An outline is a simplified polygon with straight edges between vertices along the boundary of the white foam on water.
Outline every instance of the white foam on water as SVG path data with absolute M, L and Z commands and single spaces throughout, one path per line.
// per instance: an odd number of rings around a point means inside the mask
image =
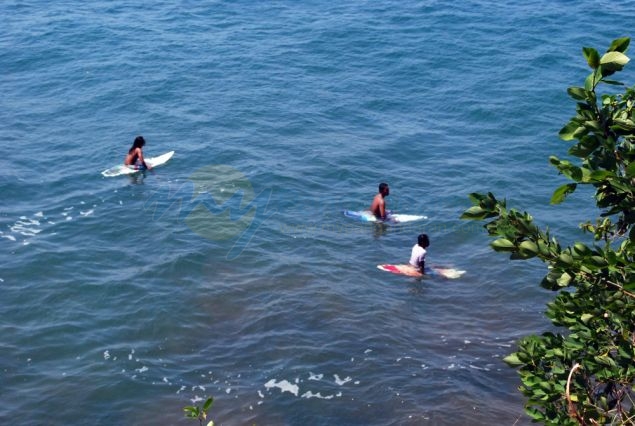
M 230 394 L 232 389 L 230 388 L 228 388 L 225 390 L 226 394 Z
M 144 366 L 143 366 L 140 368 L 134 370 L 138 372 L 138 373 L 142 373 L 148 371 L 149 369 L 148 367 Z
M 364 354 L 367 354 L 372 352 L 374 350 L 370 349 L 366 349 L 364 352 Z
M 264 396 L 260 390 L 258 390 L 258 394 L 260 398 L 264 398 Z
M 85 211 L 80 211 L 80 215 L 86 217 L 84 216 L 88 216 L 94 213 L 94 210 L 92 209 Z
M 334 374 L 335 382 L 337 385 L 341 386 L 353 380 L 352 379 L 350 376 L 348 376 L 341 380 L 337 374 Z
M 16 238 L 14 236 L 10 235 L 2 235 L 2 237 L 8 239 L 12 241 L 16 241 Z
M 315 374 L 311 372 L 309 372 L 309 376 L 308 380 L 321 380 L 323 378 L 323 374 Z
M 20 234 L 24 236 L 35 236 L 41 232 L 40 225 L 40 221 L 35 219 L 29 219 L 24 216 L 21 216 L 20 219 L 15 222 L 14 225 L 10 227 L 11 231 L 14 233 Z
M 106 360 L 110 359 L 110 355 L 108 350 L 104 351 L 103 355 L 105 360 Z
M 33 215 L 36 217 L 44 217 L 44 213 L 41 211 L 38 212 Z
M 312 391 L 308 391 L 301 395 L 301 398 L 307 398 L 305 399 L 315 398 L 329 400 L 334 398 L 334 395 L 332 395 L 322 396 L 320 392 L 314 393 Z
M 271 379 L 264 385 L 266 389 L 270 389 L 275 387 L 280 389 L 282 393 L 287 392 L 291 393 L 296 396 L 298 396 L 299 390 L 299 386 L 292 384 L 288 381 L 284 380 L 277 382 L 273 379 Z

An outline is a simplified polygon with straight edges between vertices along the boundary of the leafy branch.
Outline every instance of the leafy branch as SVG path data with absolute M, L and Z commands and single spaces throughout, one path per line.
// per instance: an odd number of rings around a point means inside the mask
M 213 398 L 209 397 L 204 403 L 202 407 L 200 406 L 187 406 L 183 408 L 186 417 L 192 419 L 199 421 L 200 426 L 203 426 L 203 422 L 207 419 L 208 412 L 213 404 Z M 214 426 L 213 420 L 210 420 L 206 426 Z
M 635 88 L 625 88 L 622 94 L 598 94 L 599 85 L 624 86 L 621 82 L 607 79 L 620 70 L 629 62 L 626 52 L 630 43 L 630 38 L 620 38 L 613 41 L 603 56 L 593 48 L 583 47 L 583 55 L 592 71 L 585 80 L 583 87 L 570 87 L 567 92 L 576 102 L 576 113 L 559 133 L 563 140 L 573 143 L 567 153 L 578 160 L 572 161 L 550 156 L 549 162 L 570 181 L 554 190 L 551 204 L 560 204 L 581 185 L 591 185 L 595 190 L 595 205 L 601 212 L 593 225 L 590 220 L 580 225 L 583 233 L 592 235 L 592 242 L 578 242 L 564 248 L 549 232 L 538 227 L 529 213 L 507 208 L 506 200 L 498 200 L 492 193 L 468 195 L 473 205 L 462 214 L 462 219 L 487 221 L 484 226 L 489 236 L 495 238 L 490 244 L 495 251 L 509 253 L 512 260 L 539 259 L 547 265 L 547 272 L 539 285 L 558 294 L 547 306 L 546 315 L 556 327 L 565 328 L 562 334 L 548 333 L 523 337 L 518 343 L 518 350 L 503 359 L 511 366 L 517 368 L 522 383 L 520 390 L 527 397 L 526 412 L 535 421 L 547 424 L 633 424 L 635 415 L 635 272 Z

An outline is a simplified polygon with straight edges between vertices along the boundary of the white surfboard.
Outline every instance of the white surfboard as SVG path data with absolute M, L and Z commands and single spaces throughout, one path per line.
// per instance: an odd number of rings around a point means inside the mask
M 100 173 L 106 177 L 111 177 L 123 175 L 128 175 L 138 173 L 142 171 L 134 167 L 135 166 L 118 165 L 105 170 Z M 171 151 L 156 157 L 144 158 L 146 164 L 153 168 L 164 164 L 171 159 L 175 152 L 176 151 Z
M 344 210 L 344 216 L 363 222 L 374 222 L 391 223 L 395 224 L 422 220 L 427 219 L 427 216 L 419 215 L 402 214 L 388 213 L 386 220 L 383 221 L 375 217 L 371 212 L 367 210 L 363 211 L 358 211 Z

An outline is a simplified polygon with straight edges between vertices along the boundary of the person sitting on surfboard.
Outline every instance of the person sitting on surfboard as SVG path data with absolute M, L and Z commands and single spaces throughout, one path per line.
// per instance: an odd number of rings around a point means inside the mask
M 389 188 L 388 184 L 384 183 L 379 183 L 379 192 L 374 198 L 371 205 L 370 210 L 373 215 L 377 218 L 382 220 L 386 220 L 387 212 L 386 208 L 386 204 L 384 198 L 389 195 Z
M 124 165 L 133 167 L 136 169 L 146 169 L 151 170 L 151 167 L 147 165 L 144 160 L 143 153 L 142 149 L 145 144 L 145 139 L 141 136 L 137 136 L 134 141 L 133 144 L 125 158 Z
M 428 236 L 425 234 L 419 234 L 417 243 L 413 246 L 409 263 L 409 265 L 420 270 L 421 274 L 425 274 L 424 268 L 425 266 L 425 257 L 427 253 L 427 249 L 430 244 Z

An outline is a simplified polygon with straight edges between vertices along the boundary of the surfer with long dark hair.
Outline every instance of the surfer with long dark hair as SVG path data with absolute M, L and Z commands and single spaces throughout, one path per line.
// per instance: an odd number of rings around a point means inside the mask
M 146 169 L 151 170 L 151 167 L 147 165 L 144 160 L 143 153 L 143 147 L 146 143 L 144 138 L 141 136 L 137 136 L 134 140 L 133 144 L 125 158 L 124 165 L 133 167 L 140 170 Z

